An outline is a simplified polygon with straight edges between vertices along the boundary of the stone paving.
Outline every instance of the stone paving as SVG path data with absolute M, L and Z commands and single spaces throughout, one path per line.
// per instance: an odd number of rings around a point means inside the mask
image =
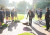
M 11 23 L 10 26 L 9 26 L 3 30 L 1 31 L 0 29 L 0 35 L 16 35 L 26 32 L 35 33 L 37 35 L 50 35 L 50 32 L 46 31 L 45 28 L 40 27 L 40 26 L 34 23 L 33 22 L 32 26 L 28 26 L 24 25 L 21 23 Z

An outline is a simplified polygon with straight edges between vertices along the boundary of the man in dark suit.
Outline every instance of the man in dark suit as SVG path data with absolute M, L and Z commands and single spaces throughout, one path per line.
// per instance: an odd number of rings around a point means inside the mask
M 32 17 L 33 19 L 34 15 L 33 13 L 30 9 L 27 15 L 27 18 L 29 14 L 29 24 L 31 27 L 32 21 Z
M 3 8 L 2 10 L 3 17 L 3 21 L 4 21 L 5 13 Z
M 6 20 L 7 18 L 7 21 L 10 16 L 10 12 L 8 8 L 6 11 Z
M 45 15 L 46 25 L 46 30 L 50 29 L 49 28 L 49 18 L 50 20 L 49 16 L 50 12 L 49 8 L 47 8 L 47 11 Z
M 0 30 L 2 28 L 3 18 L 3 12 L 4 11 L 0 10 Z

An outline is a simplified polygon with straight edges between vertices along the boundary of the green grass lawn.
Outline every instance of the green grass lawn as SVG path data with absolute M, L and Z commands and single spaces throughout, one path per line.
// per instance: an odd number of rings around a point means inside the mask
M 20 20 L 24 19 L 24 14 L 18 14 L 18 20 Z
M 41 26 L 44 28 L 46 28 L 46 26 Z
M 34 35 L 36 34 L 28 33 L 30 32 L 25 32 L 17 35 Z
M 16 17 L 16 21 L 17 19 L 18 18 L 18 20 L 20 20 L 24 19 L 25 14 L 19 14 L 17 15 L 18 17 Z M 34 19 L 37 20 L 38 20 L 37 15 L 35 15 Z M 42 18 L 43 19 L 45 19 L 44 14 Z M 11 13 L 9 19 L 11 20 Z M 14 19 L 15 21 L 15 16 Z M 5 18 L 6 20 L 6 17 Z

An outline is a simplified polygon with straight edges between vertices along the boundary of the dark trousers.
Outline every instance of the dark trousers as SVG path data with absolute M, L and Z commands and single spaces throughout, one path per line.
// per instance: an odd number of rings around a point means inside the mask
M 32 18 L 30 19 L 29 17 L 29 24 L 31 27 L 32 23 Z
M 50 26 L 49 21 L 46 20 L 46 29 L 49 29 Z

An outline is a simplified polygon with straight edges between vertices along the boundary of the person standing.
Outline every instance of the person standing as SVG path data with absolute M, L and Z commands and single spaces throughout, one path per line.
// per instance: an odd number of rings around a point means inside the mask
M 32 9 L 32 11 L 34 14 L 34 16 L 36 12 L 35 9 Z
M 27 15 L 27 18 L 29 14 L 29 26 L 31 26 L 32 22 L 32 17 L 33 19 L 34 15 L 33 13 L 30 9 Z
M 13 22 L 14 20 L 14 8 L 11 12 L 11 18 Z
M 36 10 L 34 9 L 32 9 L 32 11 L 34 15 L 34 17 L 35 17 L 36 13 Z M 32 19 L 35 21 L 36 21 L 35 18 L 34 18 Z
M 12 12 L 13 10 L 13 14 L 12 14 L 14 17 L 14 21 L 16 21 L 17 17 L 17 12 L 15 8 L 13 8 Z
M 1 12 L 3 12 L 1 8 L 0 13 L 0 30 L 2 28 L 3 18 L 3 13 Z
M 8 8 L 6 11 L 6 20 L 7 18 L 7 21 L 10 16 L 10 12 Z
M 50 20 L 49 16 L 50 12 L 49 8 L 47 8 L 47 11 L 45 15 L 46 27 L 47 32 L 49 29 L 49 18 Z
M 37 10 L 36 11 L 38 18 L 39 20 L 40 16 L 40 8 Z
M 38 8 L 40 9 L 36 11 L 38 18 L 39 23 L 43 22 L 42 21 L 42 9 Z
M 42 9 L 40 9 L 40 12 L 39 17 L 41 21 L 42 19 L 41 20 L 42 17 Z
M 3 18 L 3 22 L 5 17 L 5 12 L 3 8 L 2 10 Z
M 17 12 L 16 8 L 14 12 L 15 20 L 16 22 L 17 19 Z

